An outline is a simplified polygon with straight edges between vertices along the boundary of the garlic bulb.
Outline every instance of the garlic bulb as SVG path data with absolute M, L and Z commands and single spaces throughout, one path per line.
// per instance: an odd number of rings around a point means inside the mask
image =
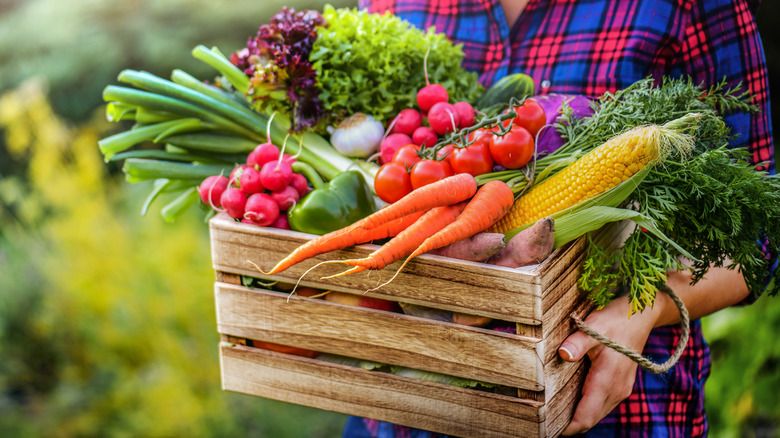
M 384 134 L 384 128 L 381 122 L 376 121 L 372 116 L 361 113 L 355 113 L 342 121 L 336 128 L 332 130 L 330 139 L 331 143 L 338 152 L 347 157 L 366 158 L 372 155 L 378 150 Z

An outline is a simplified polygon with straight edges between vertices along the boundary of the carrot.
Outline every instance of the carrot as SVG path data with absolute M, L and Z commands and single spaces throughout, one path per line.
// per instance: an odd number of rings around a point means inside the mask
M 283 271 L 296 264 L 307 259 L 323 253 L 371 241 L 395 236 L 409 226 L 417 221 L 425 212 L 419 211 L 390 221 L 371 229 L 355 229 L 345 233 L 343 229 L 331 232 L 311 240 L 298 247 L 290 254 L 279 262 L 271 271 L 263 274 L 270 275 Z
M 341 262 L 355 267 L 346 271 L 326 278 L 332 278 L 362 271 L 366 269 L 381 269 L 390 264 L 403 258 L 411 253 L 424 241 L 432 235 L 457 219 L 466 206 L 465 201 L 457 204 L 432 208 L 413 224 L 402 231 L 395 237 L 365 258 L 359 259 L 341 260 Z
M 487 229 L 501 219 L 511 207 L 514 201 L 513 192 L 505 182 L 495 180 L 489 182 L 482 186 L 455 221 L 429 237 L 413 252 L 407 258 L 399 269 L 389 281 L 377 287 L 376 289 L 392 281 L 411 259 L 428 251 L 446 246 L 455 242 L 472 236 Z
M 476 179 L 469 174 L 465 173 L 451 176 L 427 185 L 417 188 L 399 200 L 346 228 L 373 228 L 387 221 L 419 211 L 426 211 L 435 207 L 453 205 L 471 198 L 477 191 Z
M 414 213 L 423 212 L 435 207 L 455 204 L 471 198 L 478 189 L 474 177 L 469 174 L 458 174 L 427 185 L 414 190 L 396 202 L 348 226 L 317 238 L 307 243 L 282 260 L 269 272 L 262 274 L 269 275 L 280 272 L 299 262 L 316 255 L 381 238 L 391 236 L 376 237 L 371 235 L 367 238 L 363 232 L 378 228 L 382 225 L 394 220 L 399 219 Z

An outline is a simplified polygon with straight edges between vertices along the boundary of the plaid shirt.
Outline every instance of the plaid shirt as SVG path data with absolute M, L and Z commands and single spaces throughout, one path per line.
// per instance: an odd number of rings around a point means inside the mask
M 566 93 L 597 97 L 607 91 L 613 92 L 648 76 L 690 76 L 695 83 L 713 84 L 725 79 L 731 87 L 740 83 L 750 89 L 761 112 L 758 116 L 735 114 L 726 117 L 726 121 L 739 136 L 735 143 L 746 144 L 759 168 L 775 173 L 766 66 L 754 18 L 759 1 L 741 0 L 639 0 L 635 1 L 573 0 L 531 0 L 511 29 L 498 0 L 359 0 L 360 7 L 376 13 L 391 12 L 423 29 L 433 26 L 453 41 L 462 44 L 465 55 L 463 67 L 479 73 L 481 83 L 486 86 L 509 73 L 522 72 L 531 76 L 539 87 L 536 93 Z M 638 369 L 633 393 L 586 435 L 593 436 L 705 436 L 708 428 L 703 403 L 704 383 L 710 372 L 710 352 L 702 334 L 700 321 L 693 321 L 690 342 L 677 365 L 660 376 Z M 372 420 L 350 418 L 344 437 L 432 437 L 438 435 Z M 666 361 L 680 336 L 679 326 L 655 328 L 647 342 L 644 354 L 658 362 Z

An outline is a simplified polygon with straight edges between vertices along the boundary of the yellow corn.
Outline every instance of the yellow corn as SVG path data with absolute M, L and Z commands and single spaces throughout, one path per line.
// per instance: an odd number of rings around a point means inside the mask
M 516 228 L 563 210 L 602 193 L 628 179 L 646 165 L 658 159 L 667 133 L 664 127 L 653 125 L 638 127 L 614 137 L 591 151 L 550 178 L 535 186 L 515 202 L 507 215 L 492 227 L 491 231 L 505 233 Z

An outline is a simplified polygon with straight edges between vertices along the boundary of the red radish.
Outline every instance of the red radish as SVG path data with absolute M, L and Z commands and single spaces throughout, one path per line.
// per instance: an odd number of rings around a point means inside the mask
M 280 214 L 276 221 L 272 224 L 271 223 L 271 227 L 276 228 L 290 230 L 290 226 L 288 218 L 286 215 Z M 301 289 L 299 287 L 298 292 L 299 295 L 301 290 Z
M 380 164 L 384 164 L 390 162 L 398 149 L 405 145 L 413 143 L 412 139 L 407 134 L 395 133 L 387 136 L 382 142 L 380 146 Z
M 412 135 L 412 143 L 425 147 L 431 147 L 435 145 L 438 141 L 438 137 L 435 131 L 429 127 L 421 126 L 416 129 Z
M 220 199 L 223 193 L 228 188 L 228 178 L 220 175 L 206 177 L 200 185 L 198 189 L 202 203 L 212 206 L 212 208 L 221 208 L 221 204 Z
M 280 214 L 279 206 L 270 195 L 263 193 L 255 193 L 249 197 L 246 201 L 244 217 L 249 219 L 258 226 L 268 226 L 274 223 L 278 218 Z
M 253 167 L 249 165 L 240 165 L 235 167 L 234 167 L 230 174 L 229 182 L 232 187 L 238 187 L 240 175 L 247 169 Z
M 437 134 L 442 135 L 452 132 L 459 126 L 460 122 L 458 113 L 454 106 L 445 102 L 440 102 L 433 105 L 433 106 L 428 113 L 428 122 L 431 127 Z
M 220 200 L 222 209 L 223 207 L 229 216 L 236 218 L 240 218 L 244 216 L 244 208 L 247 201 L 247 197 L 240 189 L 233 187 L 228 187 L 223 193 Z
M 262 185 L 267 189 L 271 191 L 280 190 L 289 185 L 292 180 L 293 171 L 290 165 L 287 161 L 282 160 L 280 161 L 274 161 L 265 163 L 262 167 L 260 172 Z
M 399 112 L 399 113 L 393 120 L 390 125 L 391 127 L 389 131 L 390 134 L 395 133 L 402 133 L 411 136 L 416 129 L 422 125 L 422 118 L 419 112 L 414 109 L 408 108 Z
M 280 190 L 274 191 L 270 195 L 274 201 L 278 204 L 280 210 L 286 211 L 292 207 L 297 203 L 300 198 L 298 192 L 295 188 L 289 185 Z
M 253 167 L 248 168 L 243 170 L 238 179 L 239 183 L 239 188 L 248 196 L 252 194 L 264 191 L 265 189 L 261 181 L 261 175 L 260 171 Z
M 303 175 L 298 173 L 294 173 L 290 185 L 298 192 L 299 198 L 303 198 L 310 190 L 307 179 Z
M 447 90 L 441 84 L 430 84 L 418 91 L 417 98 L 417 103 L 419 108 L 424 111 L 429 111 L 436 103 L 443 102 L 448 102 L 449 98 Z
M 475 111 L 472 105 L 467 102 L 458 102 L 453 105 L 459 117 L 459 121 L 458 128 L 460 129 L 473 126 L 475 121 L 476 116 Z
M 253 151 L 249 153 L 247 160 L 247 164 L 255 167 L 259 169 L 267 162 L 278 159 L 279 153 L 279 149 L 271 143 L 264 143 L 257 146 Z
M 448 102 L 449 96 L 445 87 L 439 84 L 430 84 L 427 69 L 427 60 L 430 49 L 429 47 L 424 58 L 424 71 L 426 83 L 426 86 L 419 90 L 416 97 L 417 103 L 421 111 L 428 112 L 437 102 Z

